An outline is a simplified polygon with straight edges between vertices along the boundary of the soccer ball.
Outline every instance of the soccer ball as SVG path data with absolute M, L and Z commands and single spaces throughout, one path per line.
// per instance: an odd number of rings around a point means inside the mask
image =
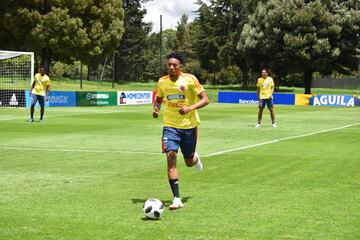
M 143 210 L 146 217 L 152 219 L 159 219 L 162 214 L 164 210 L 164 206 L 162 202 L 160 200 L 153 198 L 149 198 L 144 204 Z

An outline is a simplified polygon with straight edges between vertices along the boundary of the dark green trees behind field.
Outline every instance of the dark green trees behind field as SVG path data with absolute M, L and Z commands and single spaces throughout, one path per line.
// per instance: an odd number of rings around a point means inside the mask
M 2 49 L 29 51 L 33 51 L 41 56 L 41 64 L 49 65 L 51 59 L 67 62 L 71 62 L 74 60 L 80 60 L 85 63 L 100 62 L 105 56 L 113 51 L 118 45 L 124 30 L 123 24 L 124 14 L 121 0 L 76 0 L 72 1 L 62 0 L 52 0 L 22 1 L 2 0 L 0 7 L 0 45 Z
M 0 6 L 0 49 L 35 51 L 46 64 L 50 59 L 66 62 L 78 60 L 86 64 L 98 64 L 106 58 L 112 55 L 115 50 L 119 52 L 119 61 L 114 63 L 119 69 L 119 81 L 145 81 L 157 79 L 164 73 L 164 62 L 160 62 L 170 51 L 178 51 L 184 53 L 186 60 L 185 70 L 193 72 L 201 81 L 216 84 L 240 84 L 246 89 L 248 82 L 253 83 L 262 67 L 270 68 L 270 73 L 280 85 L 284 79 L 293 79 L 289 76 L 301 76 L 300 84 L 305 87 L 305 93 L 311 93 L 311 81 L 314 74 L 328 75 L 334 72 L 342 74 L 354 74 L 360 67 L 360 2 L 353 0 L 217 0 L 198 1 L 197 18 L 190 23 L 186 15 L 179 19 L 177 29 L 167 29 L 162 32 L 162 57 L 160 57 L 160 33 L 151 33 L 151 25 L 143 22 L 146 10 L 141 7 L 147 0 L 76 0 L 72 1 L 60 0 L 15 1 L 3 0 Z
M 318 72 L 322 74 L 329 74 L 335 71 L 345 74 L 348 74 L 359 68 L 360 26 L 360 16 L 359 11 L 344 3 L 338 3 L 335 1 L 306 1 L 292 0 L 288 1 L 282 0 L 271 0 L 263 4 L 259 4 L 255 12 L 249 17 L 249 21 L 244 26 L 239 38 L 238 49 L 241 52 L 247 57 L 249 66 L 256 68 L 263 66 L 270 67 L 280 78 L 290 73 L 301 73 L 303 76 L 306 94 L 311 92 L 311 81 L 313 73 Z
M 311 93 L 311 80 L 314 73 L 329 74 L 335 71 L 344 74 L 349 74 L 359 69 L 360 51 L 360 19 L 359 2 L 355 1 L 317 0 L 312 1 L 296 0 L 243 1 L 239 0 L 210 0 L 210 5 L 202 5 L 199 10 L 200 15 L 195 24 L 200 25 L 200 31 L 197 37 L 198 53 L 204 69 L 214 73 L 229 65 L 234 65 L 240 68 L 244 77 L 243 82 L 244 87 L 249 72 L 259 72 L 261 68 L 269 68 L 274 75 L 280 79 L 290 74 L 302 74 L 306 93 Z

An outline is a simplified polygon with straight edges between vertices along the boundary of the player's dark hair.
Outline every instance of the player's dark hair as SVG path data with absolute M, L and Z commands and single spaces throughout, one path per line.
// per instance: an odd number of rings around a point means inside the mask
M 168 59 L 173 58 L 178 59 L 176 60 L 180 60 L 179 61 L 182 65 L 184 61 L 184 58 L 181 54 L 176 52 L 173 52 L 168 55 Z

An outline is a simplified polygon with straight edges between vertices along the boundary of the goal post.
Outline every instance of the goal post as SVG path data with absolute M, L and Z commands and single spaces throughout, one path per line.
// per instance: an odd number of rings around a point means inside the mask
M 34 78 L 34 63 L 35 61 L 33 52 L 9 51 L 4 50 L 0 50 L 0 107 L 26 107 L 25 94 L 25 90 L 28 90 Z

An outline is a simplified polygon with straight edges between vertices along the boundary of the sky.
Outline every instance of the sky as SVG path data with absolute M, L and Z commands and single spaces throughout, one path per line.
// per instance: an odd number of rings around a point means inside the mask
M 160 15 L 162 15 L 162 26 L 163 30 L 170 28 L 174 28 L 175 29 L 183 14 L 186 14 L 188 17 L 188 22 L 193 21 L 196 16 L 196 12 L 193 12 L 199 9 L 199 5 L 195 4 L 196 0 L 153 0 L 146 3 L 143 7 L 147 10 L 147 14 L 144 17 L 144 22 L 153 22 L 153 27 L 152 32 L 159 32 L 160 28 Z

